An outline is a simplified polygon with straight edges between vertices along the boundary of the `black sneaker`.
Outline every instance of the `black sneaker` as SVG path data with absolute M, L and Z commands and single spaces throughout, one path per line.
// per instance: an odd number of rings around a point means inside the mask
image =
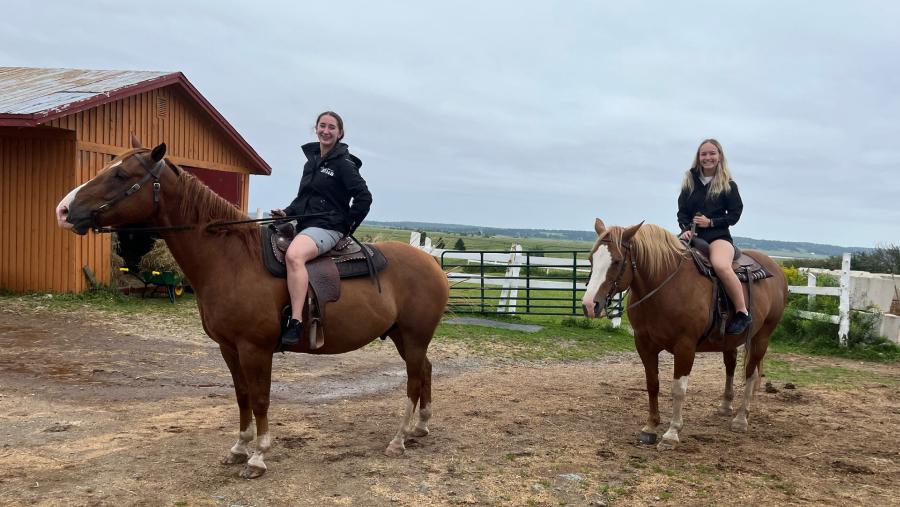
M 281 335 L 279 350 L 285 350 L 290 348 L 299 343 L 300 337 L 302 333 L 303 325 L 301 321 L 291 318 L 288 322 Z
M 726 329 L 726 334 L 733 335 L 743 334 L 752 323 L 752 317 L 747 313 L 741 312 L 737 312 L 732 320 Z

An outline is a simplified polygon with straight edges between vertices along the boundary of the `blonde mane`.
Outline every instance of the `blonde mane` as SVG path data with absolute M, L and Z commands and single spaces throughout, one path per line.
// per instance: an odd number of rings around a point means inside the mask
M 632 239 L 632 249 L 635 257 L 635 261 L 647 274 L 651 278 L 657 278 L 668 275 L 677 267 L 680 257 L 685 253 L 685 247 L 675 236 L 660 226 L 653 224 L 643 224 Z M 611 226 L 599 240 L 607 238 L 621 250 L 622 246 L 622 236 L 625 228 L 618 226 Z

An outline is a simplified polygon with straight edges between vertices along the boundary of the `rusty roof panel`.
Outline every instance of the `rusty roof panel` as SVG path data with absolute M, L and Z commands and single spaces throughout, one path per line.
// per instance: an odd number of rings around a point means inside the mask
M 91 70 L 0 67 L 0 114 L 35 114 L 47 111 L 68 109 L 69 105 L 101 95 L 108 95 L 117 90 L 172 74 L 165 72 L 137 71 L 101 71 Z

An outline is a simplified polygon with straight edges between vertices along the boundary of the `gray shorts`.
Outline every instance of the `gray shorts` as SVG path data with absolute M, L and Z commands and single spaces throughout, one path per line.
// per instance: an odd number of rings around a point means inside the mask
M 297 235 L 303 235 L 312 239 L 317 246 L 317 255 L 321 255 L 331 250 L 344 235 L 340 232 L 316 227 L 309 227 L 300 231 Z

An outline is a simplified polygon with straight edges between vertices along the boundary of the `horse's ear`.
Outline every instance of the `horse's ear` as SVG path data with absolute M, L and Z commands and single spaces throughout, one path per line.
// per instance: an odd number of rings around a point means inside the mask
M 638 224 L 632 226 L 628 228 L 623 232 L 622 241 L 625 242 L 629 242 L 634 236 L 641 227 L 645 221 L 643 221 Z
M 131 142 L 132 148 L 143 148 L 143 146 L 140 141 L 134 133 L 132 133 L 131 136 Z
M 161 144 L 154 148 L 151 153 L 151 158 L 154 162 L 158 162 L 164 158 L 167 148 L 165 143 L 161 143 Z
M 594 229 L 598 236 L 601 236 L 605 230 L 605 225 L 601 219 L 597 218 L 595 220 Z

